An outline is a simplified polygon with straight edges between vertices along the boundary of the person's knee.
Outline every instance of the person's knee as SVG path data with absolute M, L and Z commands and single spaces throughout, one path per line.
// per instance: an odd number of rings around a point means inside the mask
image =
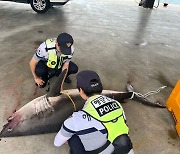
M 76 74 L 78 71 L 78 66 L 76 64 L 73 68 L 72 72 L 74 73 L 72 74 Z
M 42 77 L 42 78 L 47 76 L 47 72 L 44 70 L 36 68 L 35 71 L 35 72 L 38 77 Z
M 133 148 L 132 142 L 131 141 L 128 135 L 127 134 L 123 134 L 117 137 L 116 138 L 113 142 L 112 144 L 114 145 L 115 149 L 113 153 L 114 154 L 120 154 L 118 153 L 126 154 L 130 152 L 130 150 L 132 153 L 133 151 L 133 150 L 131 151 L 132 147 Z
M 71 62 L 70 66 L 69 64 L 68 74 L 76 74 L 78 71 L 78 67 L 75 63 Z
M 80 139 L 77 135 L 73 135 L 68 141 L 68 142 L 70 149 L 70 154 L 85 154 L 85 150 L 83 145 Z
M 46 78 L 48 74 L 48 70 L 46 65 L 45 62 L 41 61 L 40 60 L 36 66 L 35 71 L 35 72 L 37 76 L 44 78 Z

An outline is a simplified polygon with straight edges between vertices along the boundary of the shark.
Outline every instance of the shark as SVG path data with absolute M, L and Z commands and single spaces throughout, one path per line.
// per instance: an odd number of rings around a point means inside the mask
M 21 136 L 34 135 L 50 133 L 58 132 L 61 126 L 66 119 L 72 115 L 72 113 L 82 109 L 85 101 L 80 97 L 78 89 L 60 90 L 65 76 L 67 71 L 68 70 L 64 70 L 58 77 L 55 83 L 50 92 L 31 101 L 23 106 L 18 110 L 11 115 L 7 120 L 7 123 L 3 127 L 0 133 L 0 138 L 13 137 Z M 165 106 L 157 102 L 152 102 L 134 92 L 134 89 L 130 82 L 127 85 L 127 91 L 125 92 L 110 90 L 103 90 L 101 94 L 114 99 L 120 102 L 124 102 L 124 100 L 128 99 L 133 95 L 132 101 L 133 100 L 140 102 L 143 104 L 155 107 L 165 108 Z

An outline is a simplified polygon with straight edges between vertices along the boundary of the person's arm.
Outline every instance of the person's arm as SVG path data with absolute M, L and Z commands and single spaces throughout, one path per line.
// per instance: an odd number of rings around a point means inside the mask
M 68 72 L 69 65 L 69 61 L 68 61 L 66 62 L 65 62 L 62 68 L 62 71 L 66 69 L 67 69 Z M 67 73 L 66 72 L 66 74 L 67 74 Z
M 67 141 L 74 135 L 74 131 L 73 130 L 75 129 L 74 122 L 74 118 L 72 114 L 72 117 L 69 118 L 65 120 L 62 126 L 61 127 L 61 128 L 55 137 L 54 141 L 54 145 L 58 147 L 62 145 Z
M 41 45 L 40 43 L 40 45 L 34 54 L 30 62 L 29 61 L 30 68 L 34 78 L 36 84 L 37 82 L 38 86 L 43 85 L 44 81 L 35 73 L 35 69 L 38 62 L 44 58 L 48 58 L 48 52 L 47 54 L 45 47 L 46 49 L 46 45 L 44 41 Z
M 61 87 L 61 91 L 63 91 L 63 87 L 64 81 L 67 75 L 69 67 L 69 61 L 68 61 L 66 62 L 65 62 L 62 68 L 62 70 L 63 72 L 66 68 L 67 70 L 66 75 L 64 77 Z
M 54 146 L 59 147 L 64 144 L 67 140 L 69 140 L 70 137 L 66 137 L 62 135 L 60 131 L 59 131 L 55 137 L 54 142 Z
M 36 61 L 34 57 L 32 57 L 31 61 L 29 63 L 31 71 L 33 75 L 35 82 L 39 85 L 37 86 L 42 85 L 43 85 L 44 81 L 39 77 L 36 75 L 35 70 L 36 66 L 38 62 Z

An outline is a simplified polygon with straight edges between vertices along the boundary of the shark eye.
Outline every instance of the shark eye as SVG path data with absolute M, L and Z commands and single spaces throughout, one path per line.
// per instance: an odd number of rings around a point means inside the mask
M 11 132 L 12 130 L 12 128 L 8 128 L 8 132 Z

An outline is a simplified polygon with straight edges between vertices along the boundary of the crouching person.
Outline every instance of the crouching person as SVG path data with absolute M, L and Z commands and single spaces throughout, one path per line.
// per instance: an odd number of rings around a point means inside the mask
M 97 73 L 93 71 L 87 70 L 85 71 L 81 71 L 77 76 L 77 87 L 79 91 L 81 97 L 86 101 L 82 110 L 77 112 L 73 113 L 72 117 L 68 118 L 63 124 L 60 130 L 57 134 L 54 141 L 54 146 L 60 146 L 67 141 L 70 147 L 70 153 L 73 154 L 129 154 L 133 154 L 132 144 L 130 139 L 128 135 L 129 129 L 127 125 L 126 126 L 126 121 L 123 109 L 119 102 L 111 98 L 101 95 L 103 89 L 101 81 Z

